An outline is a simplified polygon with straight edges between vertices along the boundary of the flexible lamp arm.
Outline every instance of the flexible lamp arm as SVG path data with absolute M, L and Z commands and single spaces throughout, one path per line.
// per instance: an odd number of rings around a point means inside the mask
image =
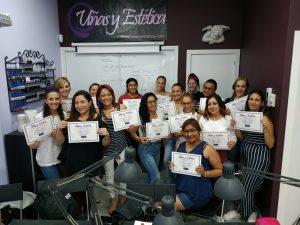
M 89 179 L 94 183 L 94 185 L 98 187 L 106 190 L 110 192 L 114 192 L 114 194 L 119 194 L 119 192 L 123 190 L 124 191 L 127 193 L 129 193 L 134 194 L 134 195 L 147 200 L 141 200 L 137 198 L 130 196 L 126 194 L 124 196 L 127 198 L 129 198 L 141 203 L 146 204 L 148 204 L 153 201 L 151 197 L 145 195 L 119 186 L 114 184 L 108 183 L 98 178 L 93 178 Z M 113 188 L 113 190 L 108 187 L 106 186 L 109 186 Z
M 281 175 L 268 172 L 258 170 L 246 167 L 242 167 L 242 171 L 240 172 L 244 173 L 244 171 L 247 173 L 252 173 L 250 174 L 256 175 L 269 180 L 276 181 L 289 185 L 293 186 L 298 187 L 300 188 L 300 180 L 298 179 L 293 178 Z
M 113 159 L 119 155 L 118 151 L 113 153 L 109 155 L 109 156 L 102 159 L 81 170 L 78 172 L 60 181 L 58 181 L 54 184 L 56 188 L 57 187 L 60 187 L 69 183 L 73 181 L 76 181 L 83 178 L 83 179 L 85 178 L 87 174 L 89 174 L 102 166 L 109 161 Z

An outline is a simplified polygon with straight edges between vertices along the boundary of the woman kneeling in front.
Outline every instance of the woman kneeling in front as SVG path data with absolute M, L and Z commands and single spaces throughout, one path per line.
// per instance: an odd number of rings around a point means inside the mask
M 201 177 L 180 174 L 176 174 L 175 180 L 176 190 L 176 211 L 183 211 L 189 209 L 196 209 L 201 207 L 205 205 L 211 199 L 213 195 L 213 191 L 212 184 L 210 179 L 219 177 L 222 173 L 222 166 L 221 161 L 219 155 L 215 149 L 210 145 L 200 139 L 200 134 L 201 130 L 198 122 L 194 119 L 188 119 L 183 123 L 182 129 L 186 142 L 181 143 L 176 151 L 178 152 L 202 155 L 202 163 L 196 169 L 196 171 Z M 175 165 L 170 161 L 169 167 L 170 169 Z

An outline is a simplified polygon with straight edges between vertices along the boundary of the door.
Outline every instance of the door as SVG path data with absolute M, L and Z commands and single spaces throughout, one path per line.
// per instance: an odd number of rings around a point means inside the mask
M 215 50 L 188 50 L 187 53 L 186 79 L 187 80 L 189 73 L 195 73 L 198 77 L 200 81 L 200 91 L 202 90 L 202 86 L 205 81 L 209 79 L 213 79 L 217 81 L 218 84 L 216 92 L 224 99 L 230 97 L 233 91 L 232 89 L 232 85 L 235 80 L 238 76 L 239 70 L 239 64 L 240 50 L 236 49 L 225 49 L 221 50 L 217 49 Z

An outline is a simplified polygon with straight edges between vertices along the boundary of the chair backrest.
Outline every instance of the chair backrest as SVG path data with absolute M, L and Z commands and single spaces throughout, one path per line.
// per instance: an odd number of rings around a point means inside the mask
M 17 184 L 0 185 L 0 202 L 8 202 L 12 201 L 23 200 L 23 194 L 22 187 L 22 183 L 15 183 Z
M 22 220 L 23 201 L 23 196 L 22 183 L 14 183 L 16 184 L 0 185 L 0 202 L 7 202 L 16 201 L 20 201 L 20 219 Z

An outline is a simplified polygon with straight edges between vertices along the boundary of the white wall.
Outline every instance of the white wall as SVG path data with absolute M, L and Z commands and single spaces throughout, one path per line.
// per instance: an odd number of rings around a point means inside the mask
M 57 0 L 1 0 L 0 7 L 1 13 L 7 13 L 11 15 L 13 25 L 9 27 L 0 27 L 0 138 L 0 184 L 7 183 L 7 174 L 5 158 L 3 135 L 16 130 L 17 126 L 15 118 L 16 114 L 10 113 L 9 106 L 5 73 L 4 64 L 4 57 L 7 56 L 11 58 L 15 57 L 18 52 L 26 49 L 30 49 L 39 51 L 45 55 L 47 59 L 54 60 L 57 68 L 56 75 L 61 75 L 61 70 L 59 44 L 57 38 L 59 31 Z
M 288 176 L 293 178 L 300 179 L 300 152 L 299 148 L 300 132 L 299 111 L 300 113 L 300 43 L 300 30 L 295 32 L 294 42 L 292 62 L 290 82 L 289 95 L 287 115 L 284 148 L 282 164 L 282 175 Z M 277 216 L 281 224 L 286 225 L 291 225 L 300 215 L 300 188 L 289 186 L 281 183 L 279 194 L 278 211 Z

